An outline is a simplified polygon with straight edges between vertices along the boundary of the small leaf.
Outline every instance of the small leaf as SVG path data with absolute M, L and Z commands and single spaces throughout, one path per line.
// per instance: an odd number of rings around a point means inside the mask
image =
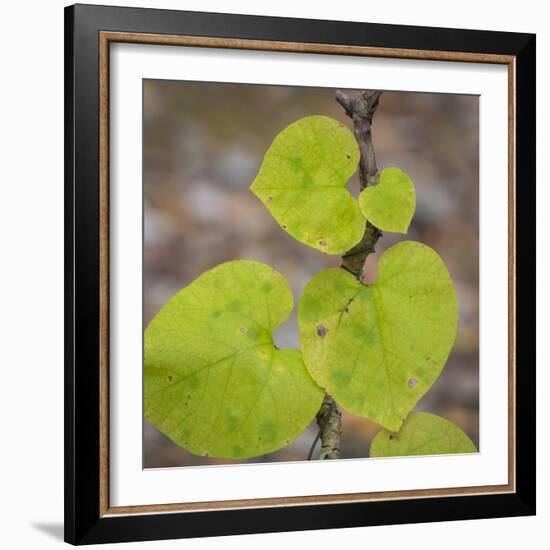
M 439 376 L 454 342 L 457 328 L 457 306 L 454 286 L 444 263 L 434 250 L 417 242 L 405 241 L 387 249 L 380 259 L 378 280 L 374 284 L 363 285 L 348 272 L 340 268 L 326 269 L 317 274 L 306 286 L 299 303 L 298 321 L 303 355 L 306 366 L 314 379 L 341 405 L 354 414 L 368 418 L 396 432 L 409 412 Z
M 220 265 L 202 275 L 191 284 L 178 292 L 164 305 L 146 329 L 144 347 L 144 406 L 146 419 L 179 445 L 196 454 L 228 458 L 244 458 L 265 454 L 286 445 L 303 431 L 314 417 L 322 402 L 323 393 L 305 369 L 300 351 L 291 349 L 275 349 L 271 334 L 290 314 L 293 308 L 293 299 L 287 282 L 284 277 L 265 264 L 253 261 L 232 261 Z
M 397 168 L 392 167 L 382 170 L 378 184 L 364 188 L 359 197 L 359 204 L 364 215 L 374 226 L 384 231 L 401 233 L 406 234 L 414 213 L 416 205 L 416 198 L 414 186 L 408 175 Z
M 446 419 L 429 413 L 417 412 L 408 416 L 397 434 L 383 429 L 377 433 L 371 444 L 370 457 L 408 456 L 425 455 L 437 455 L 467 453 L 476 453 L 477 449 L 468 436 L 458 427 Z
M 346 184 L 356 170 L 360 156 L 356 141 L 351 131 L 335 120 L 324 116 L 310 116 L 297 121 L 278 134 L 266 154 L 257 176 L 250 189 L 264 203 L 280 226 L 297 240 L 327 254 L 340 254 L 350 249 L 359 242 L 364 232 L 365 220 L 357 201 L 347 190 Z

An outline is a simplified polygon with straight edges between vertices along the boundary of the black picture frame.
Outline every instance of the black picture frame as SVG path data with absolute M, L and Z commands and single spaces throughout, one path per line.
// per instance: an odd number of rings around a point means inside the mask
M 283 18 L 85 5 L 76 5 L 65 8 L 65 424 L 65 541 L 74 544 L 85 544 L 284 531 L 531 515 L 535 514 L 535 139 L 536 132 L 535 87 L 536 36 L 529 34 Z M 442 52 L 459 52 L 513 56 L 515 69 L 515 261 L 515 400 L 515 491 L 506 493 L 307 505 L 121 515 L 102 514 L 100 498 L 100 294 L 100 114 L 100 35 L 101 31 L 206 37 Z

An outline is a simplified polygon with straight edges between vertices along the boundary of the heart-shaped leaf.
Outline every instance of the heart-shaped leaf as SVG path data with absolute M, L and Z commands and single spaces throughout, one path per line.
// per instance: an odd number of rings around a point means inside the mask
M 476 453 L 477 449 L 468 436 L 458 427 L 446 419 L 429 413 L 418 412 L 409 414 L 398 433 L 394 433 L 383 429 L 377 433 L 371 444 L 370 457 L 408 456 L 423 455 L 436 455 L 466 453 Z
M 293 308 L 293 300 L 287 281 L 269 266 L 255 261 L 232 261 L 215 267 L 175 294 L 161 309 L 146 329 L 144 347 L 144 399 L 145 417 L 176 443 L 196 454 L 228 458 L 244 458 L 265 454 L 286 445 L 303 431 L 314 417 L 322 401 L 323 393 L 305 369 L 300 351 L 274 348 L 272 333 L 290 314 Z
M 364 188 L 359 197 L 360 208 L 367 219 L 376 227 L 384 231 L 402 233 L 407 233 L 409 225 L 414 214 L 416 203 L 416 196 L 413 183 L 407 174 L 395 167 L 383 169 L 377 184 Z
M 351 131 L 335 120 L 324 116 L 309 116 L 294 123 L 278 134 L 266 154 L 257 176 L 250 189 L 264 203 L 280 226 L 297 240 L 328 254 L 343 254 L 359 242 L 364 233 L 365 219 L 356 200 L 347 190 L 346 184 L 356 170 L 360 155 L 356 141 Z
M 348 272 L 340 268 L 328 269 L 320 272 L 308 283 L 300 299 L 298 317 L 301 344 L 305 363 L 313 378 L 346 409 L 355 414 L 366 417 L 396 432 L 409 412 L 430 387 L 441 372 L 455 339 L 457 327 L 457 304 L 454 286 L 444 263 L 434 250 L 417 242 L 406 241 L 389 248 L 380 259 L 378 267 L 378 279 L 374 284 L 363 285 Z

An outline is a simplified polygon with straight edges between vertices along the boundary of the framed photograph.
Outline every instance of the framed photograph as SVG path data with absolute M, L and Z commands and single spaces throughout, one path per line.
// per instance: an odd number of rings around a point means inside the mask
M 65 541 L 83 544 L 529 515 L 535 511 L 535 36 L 528 34 L 82 5 L 65 8 L 66 194 Z

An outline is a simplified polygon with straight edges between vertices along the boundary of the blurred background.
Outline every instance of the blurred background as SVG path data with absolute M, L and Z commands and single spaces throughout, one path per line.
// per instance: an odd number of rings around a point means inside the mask
M 144 328 L 168 298 L 205 271 L 227 260 L 254 259 L 268 263 L 288 279 L 297 302 L 306 283 L 318 270 L 339 265 L 340 260 L 300 244 L 280 228 L 263 205 L 249 190 L 264 155 L 277 133 L 302 116 L 321 114 L 334 118 L 351 128 L 351 123 L 335 100 L 333 89 L 145 80 L 143 108 L 144 272 Z M 417 208 L 408 235 L 385 234 L 378 243 L 376 253 L 367 260 L 368 280 L 375 279 L 377 260 L 385 248 L 403 239 L 419 240 L 435 249 L 442 257 L 454 281 L 458 293 L 459 325 L 457 340 L 442 374 L 415 409 L 439 414 L 460 426 L 479 448 L 478 419 L 478 149 L 478 96 L 470 96 L 401 92 L 384 92 L 374 119 L 373 137 L 378 167 L 396 166 L 408 173 L 416 186 Z M 152 468 L 231 463 L 305 460 L 318 428 L 314 421 L 296 441 L 274 453 L 242 462 L 195 456 L 180 448 L 144 419 L 143 467 Z M 343 411 L 342 458 L 367 457 L 371 439 L 379 429 L 376 424 Z M 274 333 L 276 346 L 299 348 L 295 314 Z M 350 182 L 349 191 L 357 196 L 360 183 L 355 175 Z M 352 97 L 360 91 L 344 90 Z

